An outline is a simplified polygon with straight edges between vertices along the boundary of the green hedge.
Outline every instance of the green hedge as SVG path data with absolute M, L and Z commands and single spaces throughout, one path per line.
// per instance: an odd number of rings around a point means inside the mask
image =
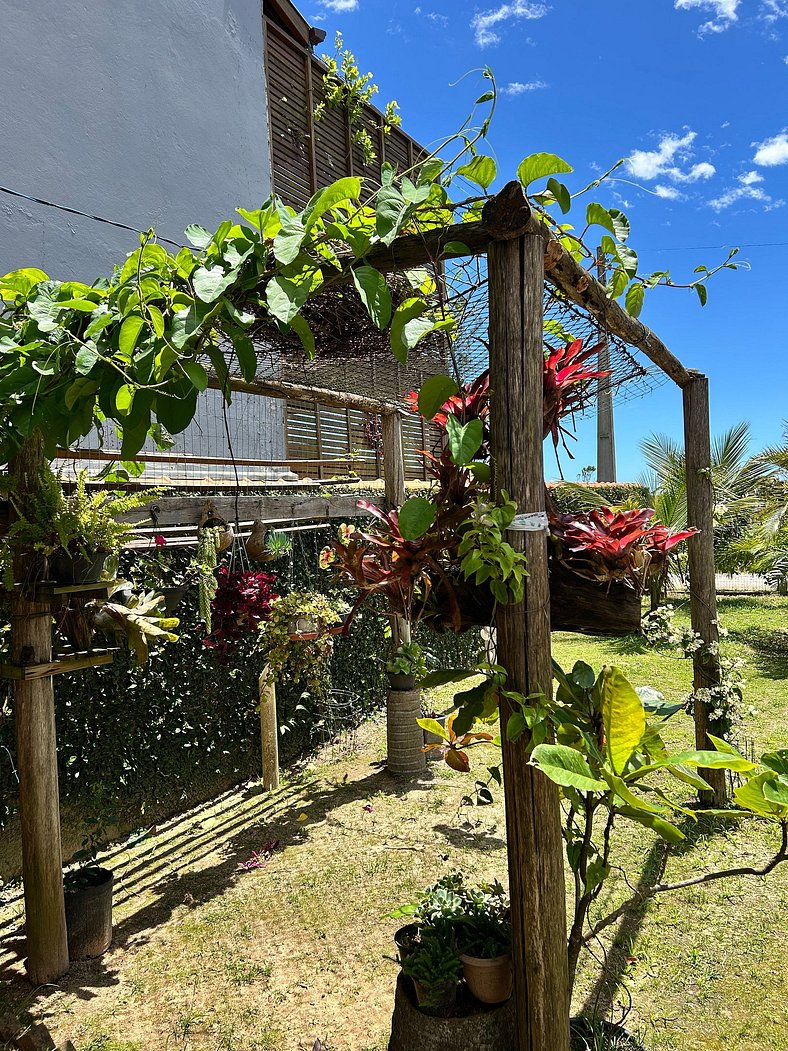
M 55 678 L 61 800 L 82 812 L 98 798 L 129 819 L 145 810 L 158 814 L 171 813 L 230 785 L 256 775 L 260 769 L 259 723 L 255 706 L 262 659 L 251 642 L 241 650 L 233 668 L 223 667 L 202 644 L 194 595 L 180 608 L 180 641 L 153 653 L 147 666 L 136 668 L 128 653 L 118 653 L 112 665 Z M 309 749 L 328 733 L 359 721 L 380 707 L 385 700 L 384 618 L 364 611 L 354 622 L 350 636 L 336 638 L 331 671 L 332 689 L 352 693 L 353 706 L 320 708 L 294 684 L 278 684 L 278 712 L 283 732 L 279 748 L 285 762 Z M 293 557 L 278 567 L 282 591 L 305 587 L 332 593 L 331 577 L 317 567 L 317 554 L 328 538 L 328 530 L 295 533 Z M 14 774 L 14 724 L 9 695 L 0 720 L 0 826 L 17 810 L 17 789 Z M 422 639 L 440 662 L 464 664 L 478 648 L 478 632 L 440 636 L 425 632 Z
M 596 483 L 565 483 L 559 482 L 549 484 L 549 490 L 559 511 L 563 513 L 584 511 L 596 506 L 603 505 L 614 506 L 623 504 L 630 500 L 639 507 L 649 506 L 650 496 L 648 488 L 638 482 Z

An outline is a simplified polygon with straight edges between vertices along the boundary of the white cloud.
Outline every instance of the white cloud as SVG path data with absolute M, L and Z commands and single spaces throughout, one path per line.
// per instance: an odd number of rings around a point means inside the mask
M 445 27 L 449 24 L 449 18 L 445 15 L 434 12 L 429 12 L 426 17 L 431 21 Z
M 519 96 L 525 93 L 531 92 L 547 88 L 549 84 L 540 80 L 525 83 L 519 82 L 511 82 L 501 89 L 502 93 L 511 97 Z
M 783 130 L 782 132 L 760 143 L 752 143 L 756 148 L 756 152 L 753 158 L 755 164 L 768 167 L 788 163 L 788 130 Z
M 663 199 L 670 200 L 676 200 L 681 199 L 683 195 L 681 193 L 677 188 L 661 184 L 655 186 L 654 191 L 655 195 Z
M 752 170 L 739 176 L 738 181 L 743 185 L 748 186 L 763 182 L 763 176 L 756 171 Z
M 709 33 L 718 33 L 725 30 L 738 20 L 737 10 L 741 0 L 675 0 L 674 5 L 675 9 L 680 10 L 698 9 L 702 11 L 711 13 L 711 19 L 700 26 L 698 31 L 702 35 Z
M 521 19 L 532 20 L 544 17 L 548 10 L 547 4 L 539 3 L 532 3 L 525 0 L 512 0 L 512 2 L 504 3 L 497 8 L 476 14 L 471 21 L 471 25 L 477 45 L 481 47 L 495 45 L 500 42 L 500 36 L 496 28 L 503 22 L 513 19 Z
M 671 134 L 663 135 L 656 150 L 636 150 L 626 160 L 626 170 L 635 178 L 648 181 L 660 177 L 665 177 L 675 182 L 688 183 L 709 178 L 715 174 L 716 168 L 708 162 L 699 162 L 688 168 L 678 166 L 687 161 L 692 151 L 692 146 L 697 136 L 694 131 L 689 130 L 682 136 Z
M 761 7 L 761 18 L 767 23 L 772 23 L 782 18 L 788 17 L 788 2 L 785 0 L 763 0 Z
M 357 10 L 359 5 L 359 0 L 320 0 L 321 5 L 328 10 L 337 13 L 344 13 Z
M 749 199 L 766 203 L 771 203 L 771 198 L 762 188 L 745 185 L 740 185 L 727 191 L 720 196 L 709 201 L 709 205 L 717 211 L 720 211 L 743 199 Z

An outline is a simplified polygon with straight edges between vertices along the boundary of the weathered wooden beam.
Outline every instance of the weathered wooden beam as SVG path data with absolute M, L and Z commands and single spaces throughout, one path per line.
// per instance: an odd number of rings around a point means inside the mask
M 399 507 L 405 502 L 405 468 L 403 450 L 402 419 L 400 413 L 390 413 L 383 417 L 382 423 L 383 445 L 383 471 L 386 503 L 388 508 Z
M 270 667 L 267 663 L 259 678 L 259 707 L 261 738 L 262 768 L 263 787 L 266 792 L 278 788 L 280 779 L 278 742 L 279 734 L 277 715 L 275 678 Z
M 667 347 L 655 333 L 639 320 L 631 316 L 614 300 L 609 297 L 603 285 L 571 256 L 541 221 L 533 217 L 528 231 L 540 234 L 544 244 L 546 279 L 575 303 L 596 318 L 605 329 L 641 351 L 682 388 L 689 381 L 692 374 Z
M 509 879 L 512 912 L 513 956 L 519 1051 L 569 1051 L 569 1028 L 565 889 L 559 789 L 527 761 L 526 740 L 508 741 L 505 725 L 513 710 L 507 699 L 500 699 Z M 544 511 L 542 410 L 544 353 L 543 334 L 543 243 L 537 235 L 491 245 L 488 258 L 490 335 L 491 441 L 495 490 L 506 490 L 523 513 Z M 507 687 L 526 696 L 539 693 L 549 698 L 552 690 L 549 583 L 545 532 L 509 532 L 508 541 L 527 556 L 528 568 L 524 602 L 499 606 L 496 618 L 498 663 L 507 670 Z
M 714 557 L 714 495 L 711 474 L 711 445 L 708 378 L 694 371 L 689 381 L 683 388 L 687 506 L 687 523 L 701 531 L 687 541 L 690 603 L 692 629 L 700 635 L 705 647 L 693 654 L 693 691 L 712 688 L 720 683 L 719 656 L 708 652 L 707 646 L 720 643 L 716 591 L 716 573 Z M 701 797 L 718 805 L 724 802 L 726 794 L 726 776 L 724 770 L 704 770 L 703 777 L 712 787 L 712 793 L 701 793 Z M 714 748 L 707 737 L 708 723 L 708 705 L 696 700 L 694 704 L 696 747 L 701 750 Z
M 219 516 L 230 522 L 235 522 L 236 510 L 241 521 L 306 521 L 353 517 L 361 514 L 356 505 L 358 500 L 352 495 L 328 496 L 239 496 L 213 496 L 211 500 Z M 154 510 L 156 524 L 163 526 L 197 524 L 207 499 L 201 495 L 152 498 L 149 507 L 138 508 L 122 516 L 120 520 L 146 525 L 152 522 L 150 510 Z
M 401 409 L 401 404 L 393 401 L 368 397 L 352 393 L 335 391 L 314 386 L 270 379 L 259 379 L 249 382 L 237 377 L 230 377 L 228 385 L 231 391 L 251 394 L 274 398 L 313 402 L 332 407 L 355 409 L 364 413 L 385 414 Z M 213 389 L 224 390 L 226 385 L 214 374 L 209 374 L 208 386 Z

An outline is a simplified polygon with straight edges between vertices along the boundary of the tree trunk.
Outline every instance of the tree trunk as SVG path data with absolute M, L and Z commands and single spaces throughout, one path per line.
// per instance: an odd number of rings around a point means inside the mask
M 15 702 L 22 852 L 28 977 L 33 984 L 41 985 L 54 981 L 66 973 L 69 965 L 64 900 L 53 679 L 49 676 L 15 683 Z M 51 608 L 48 601 L 33 601 L 21 590 L 15 592 L 11 602 L 12 661 L 17 664 L 49 663 L 52 655 L 52 627 Z M 43 458 L 43 442 L 39 432 L 26 441 L 11 463 L 11 472 L 19 505 L 24 507 L 25 496 L 38 488 Z M 31 552 L 19 550 L 14 559 L 14 573 L 16 581 L 28 581 L 31 568 Z
M 556 786 L 527 762 L 525 739 L 508 743 L 505 730 L 511 708 L 502 699 L 501 718 L 510 895 L 512 903 L 513 954 L 519 1051 L 569 1051 L 565 891 L 559 795 Z M 488 263 L 490 307 L 491 441 L 496 491 L 507 490 L 521 513 L 545 511 L 543 467 L 543 245 L 538 235 L 489 246 Z M 499 607 L 496 622 L 499 663 L 508 671 L 508 687 L 526 695 L 537 692 L 550 696 L 552 685 L 548 569 L 545 531 L 509 532 L 508 540 L 528 556 L 528 574 L 524 603 Z
M 704 647 L 693 654 L 693 686 L 695 691 L 712 688 L 720 683 L 720 665 L 718 656 L 707 653 L 708 644 L 719 644 L 719 632 L 715 577 L 714 546 L 714 497 L 711 473 L 711 455 L 708 380 L 706 376 L 696 373 L 683 389 L 687 504 L 687 523 L 701 531 L 688 540 L 688 569 L 692 628 L 703 639 Z M 701 800 L 706 803 L 723 804 L 726 798 L 726 776 L 724 770 L 704 770 L 703 777 L 712 786 L 712 792 L 700 792 Z M 714 748 L 708 738 L 708 705 L 696 700 L 694 704 L 696 747 L 702 750 Z

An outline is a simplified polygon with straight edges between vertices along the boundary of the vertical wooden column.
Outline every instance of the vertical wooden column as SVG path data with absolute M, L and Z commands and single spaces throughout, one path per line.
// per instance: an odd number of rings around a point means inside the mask
M 275 680 L 270 668 L 267 664 L 259 677 L 259 698 L 263 787 L 267 792 L 279 787 L 278 721 L 277 716 Z
M 17 683 L 15 689 L 15 713 L 20 802 L 20 828 L 21 832 L 28 978 L 36 986 L 54 981 L 67 972 L 69 965 L 64 899 L 53 679 L 46 677 Z M 52 622 L 49 602 L 30 600 L 20 591 L 11 602 L 12 658 L 13 663 L 49 663 L 52 653 Z M 24 506 L 25 494 L 38 488 L 43 458 L 43 447 L 40 432 L 26 441 L 10 466 L 20 504 Z M 20 552 L 15 556 L 14 573 L 16 581 L 27 581 L 31 574 L 31 552 Z
M 683 389 L 687 507 L 688 524 L 701 531 L 687 541 L 688 553 L 691 618 L 692 629 L 699 634 L 706 646 L 720 642 L 716 594 L 714 550 L 714 497 L 711 473 L 711 448 L 708 377 L 699 373 L 694 373 Z M 707 654 L 705 648 L 693 654 L 693 685 L 695 691 L 718 685 L 720 680 L 719 656 Z M 726 776 L 723 770 L 705 770 L 703 776 L 713 788 L 713 793 L 700 793 L 706 802 L 723 803 L 726 795 Z M 694 703 L 696 746 L 699 750 L 712 748 L 707 736 L 708 708 L 704 703 Z
M 405 472 L 402 429 L 402 419 L 399 412 L 394 411 L 385 413 L 382 417 L 383 447 L 383 464 L 385 495 L 387 509 L 401 506 L 406 497 L 405 486 Z
M 567 999 L 567 942 L 561 814 L 557 787 L 527 763 L 526 741 L 507 742 L 505 727 L 511 710 L 502 702 L 501 719 L 510 895 L 512 904 L 513 951 L 519 1051 L 567 1051 L 569 1044 L 569 1013 Z M 543 440 L 543 241 L 534 235 L 491 244 L 488 255 L 491 393 L 491 442 L 496 490 L 507 490 L 521 513 L 544 511 Z M 528 575 L 524 603 L 499 607 L 496 621 L 498 662 L 506 668 L 509 687 L 527 695 L 537 692 L 550 696 L 552 685 L 548 569 L 545 531 L 509 532 L 508 540 L 528 557 Z

